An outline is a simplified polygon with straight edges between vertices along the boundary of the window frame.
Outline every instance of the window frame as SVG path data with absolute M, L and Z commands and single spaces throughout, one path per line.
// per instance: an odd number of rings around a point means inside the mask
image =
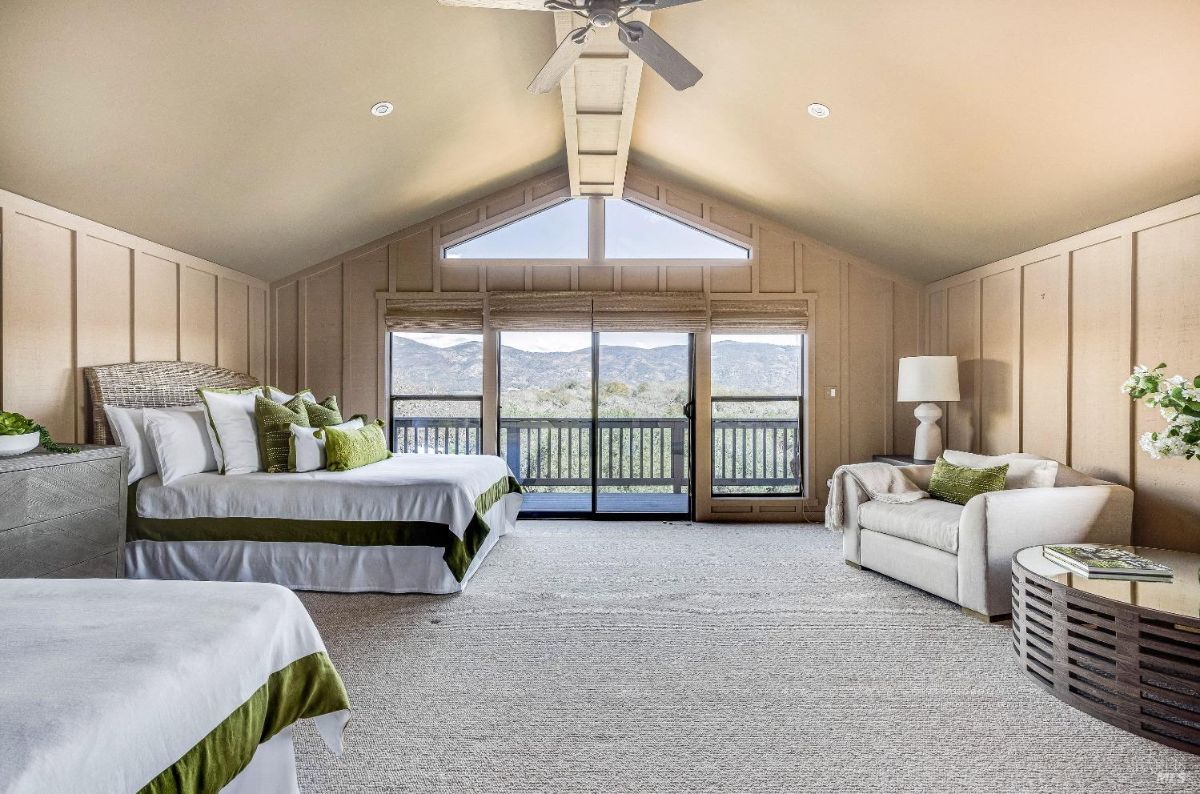
M 470 243 L 498 231 L 524 222 L 539 215 L 550 212 L 558 207 L 576 199 L 567 198 L 549 203 L 534 210 L 475 231 L 448 242 L 444 241 L 439 248 L 440 259 L 447 264 L 455 264 L 464 262 L 490 264 L 495 263 L 506 263 L 517 261 L 536 264 L 559 263 L 582 264 L 589 262 L 592 243 L 591 210 L 590 206 L 585 220 L 586 234 L 585 248 L 590 253 L 582 257 L 537 257 L 529 256 L 516 259 L 494 258 L 490 257 L 484 258 L 453 257 L 449 256 L 450 249 Z
M 712 501 L 759 499 L 808 499 L 810 495 L 808 461 L 809 425 L 808 409 L 809 369 L 809 341 L 807 332 L 799 334 L 799 394 L 757 395 L 718 395 L 712 393 L 712 357 L 717 338 L 731 333 L 714 329 L 709 332 L 708 354 L 709 358 L 707 370 L 709 393 L 708 397 L 709 469 L 708 496 Z M 716 405 L 723 403 L 739 403 L 794 403 L 796 407 L 796 447 L 797 467 L 794 490 L 779 492 L 729 491 L 718 491 L 717 476 L 718 464 L 716 422 Z
M 398 452 L 398 423 L 404 421 L 416 422 L 407 426 L 415 430 L 440 427 L 465 429 L 469 440 L 471 429 L 475 430 L 474 451 L 437 454 L 466 454 L 477 455 L 484 454 L 485 444 L 485 376 L 481 374 L 479 391 L 453 394 L 421 393 L 393 393 L 393 342 L 398 331 L 386 330 L 387 380 L 386 391 L 388 448 L 393 453 Z M 468 417 L 424 418 L 405 419 L 396 417 L 396 406 L 404 402 L 423 402 L 475 402 L 479 408 L 477 420 Z M 485 335 L 472 333 L 466 335 L 479 337 L 481 361 L 486 368 L 486 349 Z M 458 424 L 447 424 L 447 420 L 458 420 Z M 441 424 L 436 423 L 441 418 Z
M 745 251 L 747 255 L 737 258 L 709 257 L 669 257 L 605 258 L 605 262 L 622 264 L 645 263 L 680 262 L 712 264 L 736 262 L 747 266 L 754 260 L 754 250 L 752 244 L 735 240 L 730 237 L 687 221 L 666 212 L 661 208 L 652 206 L 632 199 L 624 198 L 618 199 L 605 197 L 604 201 L 619 200 L 631 204 L 645 211 L 682 225 L 697 232 Z M 603 238 L 601 244 L 603 250 L 607 250 L 608 223 L 607 212 L 604 212 L 604 222 L 599 231 Z
M 742 258 L 703 258 L 617 259 L 606 257 L 605 201 L 615 198 L 610 196 L 584 196 L 559 198 L 517 215 L 500 215 L 490 224 L 471 224 L 460 230 L 441 237 L 435 247 L 438 265 L 450 268 L 511 267 L 569 267 L 592 266 L 634 267 L 708 266 L 717 267 L 748 267 L 757 263 L 760 258 L 756 239 L 720 229 L 713 224 L 699 223 L 695 218 L 671 211 L 670 207 L 635 197 L 620 198 L 646 210 L 680 223 L 747 251 L 749 256 Z M 482 259 L 448 258 L 447 250 L 501 228 L 515 224 L 566 201 L 589 201 L 588 222 L 589 256 L 583 259 L 540 259 L 528 258 L 506 259 Z

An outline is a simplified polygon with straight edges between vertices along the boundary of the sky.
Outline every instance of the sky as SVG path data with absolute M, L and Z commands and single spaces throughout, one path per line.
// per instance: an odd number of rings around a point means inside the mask
M 626 200 L 608 198 L 605 202 L 605 258 L 610 259 L 749 259 L 749 250 Z M 551 207 L 451 247 L 446 252 L 446 259 L 587 259 L 589 255 L 588 236 L 588 199 L 574 199 L 561 202 Z
M 532 352 L 566 352 L 590 348 L 591 342 L 591 332 L 505 332 L 500 335 L 504 346 Z M 686 334 L 652 333 L 602 333 L 601 346 L 612 345 L 650 349 L 687 343 Z M 724 341 L 788 346 L 800 345 L 800 335 L 743 334 L 713 334 L 714 345 Z M 481 337 L 475 334 L 402 333 L 398 336 L 435 347 L 445 348 L 468 342 L 478 342 Z

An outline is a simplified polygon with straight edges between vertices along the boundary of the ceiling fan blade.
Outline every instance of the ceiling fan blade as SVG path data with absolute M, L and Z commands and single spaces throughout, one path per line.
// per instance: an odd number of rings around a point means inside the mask
M 700 0 L 639 0 L 637 7 L 643 10 L 652 11 L 698 2 Z
M 567 35 L 535 78 L 529 85 L 528 89 L 531 93 L 540 94 L 548 93 L 556 87 L 584 50 L 586 43 L 582 36 L 578 35 L 585 28 L 581 28 L 573 31 Z
M 438 0 L 444 6 L 490 8 L 512 10 L 528 10 L 545 11 L 544 0 Z
M 618 33 L 619 38 L 629 49 L 677 90 L 682 91 L 696 84 L 702 78 L 703 73 L 648 26 L 640 21 L 624 23 Z

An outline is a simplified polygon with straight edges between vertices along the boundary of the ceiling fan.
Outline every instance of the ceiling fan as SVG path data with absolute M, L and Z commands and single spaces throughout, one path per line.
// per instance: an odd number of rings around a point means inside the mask
M 542 94 L 552 90 L 581 56 L 592 30 L 617 25 L 617 37 L 624 45 L 677 90 L 682 91 L 696 84 L 703 75 L 701 71 L 642 21 L 626 21 L 627 16 L 638 10 L 654 11 L 692 3 L 700 0 L 439 0 L 443 5 L 482 7 L 518 10 L 539 10 L 575 13 L 587 23 L 571 31 L 561 43 L 528 88 L 531 93 Z

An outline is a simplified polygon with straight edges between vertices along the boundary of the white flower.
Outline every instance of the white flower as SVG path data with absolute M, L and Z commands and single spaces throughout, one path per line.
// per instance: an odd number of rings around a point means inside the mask
M 1200 422 L 1200 417 L 1190 415 L 1192 404 L 1200 403 L 1200 387 L 1196 386 L 1196 380 L 1187 380 L 1181 374 L 1168 377 L 1160 373 L 1163 366 L 1150 370 L 1139 364 L 1122 387 L 1122 392 L 1130 395 L 1141 394 L 1147 406 L 1158 408 L 1167 426 L 1156 433 L 1144 433 L 1139 440 L 1140 447 L 1153 459 L 1191 456 L 1200 459 L 1200 443 L 1189 443 L 1184 439 Z

